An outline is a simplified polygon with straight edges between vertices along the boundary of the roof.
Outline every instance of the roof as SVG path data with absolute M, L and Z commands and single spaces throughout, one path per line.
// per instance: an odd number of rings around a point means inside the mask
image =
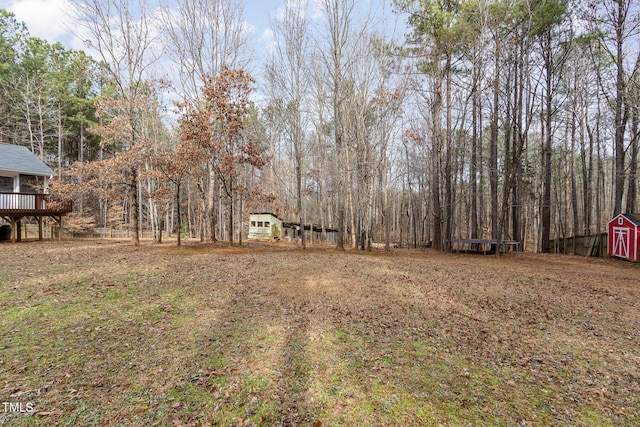
M 637 226 L 640 226 L 640 214 L 636 214 L 624 213 L 622 215 Z
M 273 213 L 269 212 L 250 212 L 249 215 L 270 215 L 278 219 L 279 219 L 277 215 Z
M 621 216 L 625 218 L 637 227 L 640 227 L 640 213 L 633 214 L 629 213 L 622 213 L 617 215 L 609 221 L 609 224 L 613 223 L 616 219 L 617 218 Z
M 50 176 L 54 175 L 54 171 L 50 168 L 29 150 L 25 147 L 6 143 L 0 143 L 0 170 L 4 170 L 26 174 L 44 176 Z

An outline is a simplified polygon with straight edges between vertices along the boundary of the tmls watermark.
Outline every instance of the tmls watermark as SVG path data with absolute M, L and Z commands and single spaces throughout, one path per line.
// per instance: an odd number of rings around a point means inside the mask
M 34 412 L 35 408 L 33 403 L 29 402 L 25 403 L 19 402 L 2 402 L 2 408 L 5 413 L 30 413 Z

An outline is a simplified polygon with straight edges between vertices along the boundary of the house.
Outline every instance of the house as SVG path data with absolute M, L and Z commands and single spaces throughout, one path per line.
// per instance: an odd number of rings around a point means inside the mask
M 0 143 L 0 217 L 10 224 L 11 230 L 11 241 L 21 241 L 21 220 L 25 217 L 32 217 L 36 219 L 39 225 L 39 237 L 42 238 L 42 217 L 52 217 L 60 224 L 63 216 L 72 211 L 72 205 L 70 201 L 61 202 L 52 200 L 47 194 L 49 180 L 55 172 L 25 147 L 11 144 Z M 3 225 L 5 231 L 8 225 Z
M 247 240 L 263 240 L 268 241 L 279 240 L 281 239 L 282 225 L 282 221 L 274 214 L 267 212 L 261 213 L 249 213 L 249 230 Z
M 608 252 L 610 256 L 636 261 L 640 261 L 640 214 L 632 214 L 625 213 L 615 216 L 608 224 Z

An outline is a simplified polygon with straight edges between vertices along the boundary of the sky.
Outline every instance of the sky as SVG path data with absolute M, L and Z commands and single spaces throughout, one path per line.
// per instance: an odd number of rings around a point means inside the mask
M 4 1 L 0 2 L 1 7 L 6 9 L 14 13 L 18 21 L 25 22 L 31 35 L 44 39 L 50 42 L 60 41 L 67 45 L 71 40 L 70 32 L 68 29 L 68 20 L 65 10 L 69 10 L 66 0 L 8 0 L 8 5 Z
M 97 58 L 97 54 L 87 47 L 85 41 L 91 38 L 74 35 L 72 18 L 66 12 L 71 10 L 69 0 L 0 0 L 0 8 L 6 9 L 14 14 L 17 20 L 25 23 L 30 35 L 43 39 L 50 43 L 59 42 L 67 48 L 81 50 Z M 274 38 L 271 29 L 271 22 L 282 13 L 286 0 L 243 0 L 244 8 L 244 19 L 251 31 L 248 37 L 253 43 L 253 58 L 258 60 L 256 64 L 265 59 L 274 43 Z M 356 1 L 358 7 L 367 8 L 370 3 L 378 4 L 382 1 L 386 4 L 385 18 L 392 28 L 395 22 L 403 20 L 392 13 L 390 6 L 392 0 L 361 0 Z M 311 5 L 318 0 L 299 0 L 303 1 L 309 1 Z M 252 69 L 251 73 L 255 73 L 258 69 Z
M 25 22 L 31 35 L 45 40 L 51 43 L 60 41 L 65 47 L 77 49 L 84 49 L 83 41 L 76 38 L 71 30 L 72 24 L 67 12 L 70 8 L 67 0 L 0 0 L 0 8 L 4 8 L 15 14 L 17 20 Z M 245 19 L 253 29 L 253 39 L 262 40 L 270 36 L 270 17 L 273 17 L 284 4 L 284 0 L 244 0 L 244 13 Z
M 0 0 L 0 7 L 14 13 L 18 21 L 25 22 L 31 35 L 45 40 L 51 43 L 60 41 L 66 48 L 85 49 L 83 41 L 75 37 L 70 29 L 73 25 L 67 13 L 70 8 L 67 0 Z M 285 0 L 244 0 L 244 17 L 253 30 L 252 39 L 259 43 L 268 44 L 271 36 L 270 25 L 270 19 L 273 19 L 284 6 Z M 390 7 L 388 7 L 387 18 L 391 17 Z M 361 0 L 362 5 L 370 2 Z M 392 0 L 385 0 L 385 3 L 390 4 Z

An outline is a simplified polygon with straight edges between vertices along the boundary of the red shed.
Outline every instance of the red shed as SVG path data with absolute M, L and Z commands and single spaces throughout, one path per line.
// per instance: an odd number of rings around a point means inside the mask
M 615 216 L 608 224 L 608 251 L 609 255 L 634 261 L 640 261 L 640 214 L 631 214 L 626 213 Z

